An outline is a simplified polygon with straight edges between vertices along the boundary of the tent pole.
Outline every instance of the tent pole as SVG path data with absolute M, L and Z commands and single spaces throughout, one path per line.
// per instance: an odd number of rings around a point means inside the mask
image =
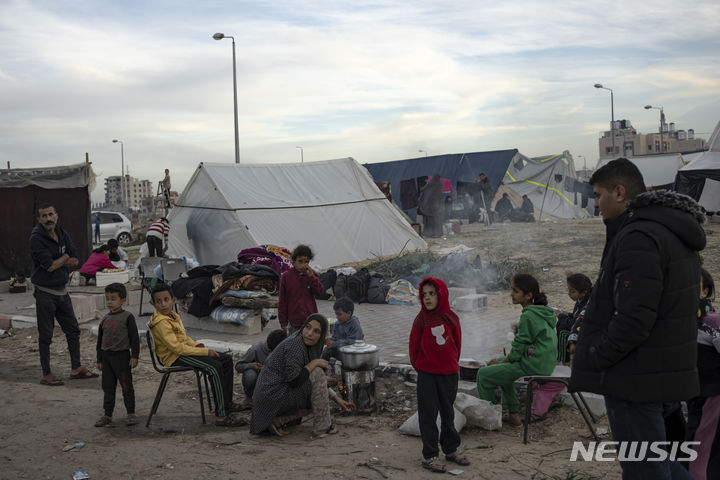
M 540 213 L 539 215 L 538 222 L 540 222 L 542 217 L 543 210 L 546 196 L 549 188 L 549 184 L 553 174 L 555 165 L 554 163 L 551 169 L 550 174 L 546 183 L 546 186 L 541 205 Z

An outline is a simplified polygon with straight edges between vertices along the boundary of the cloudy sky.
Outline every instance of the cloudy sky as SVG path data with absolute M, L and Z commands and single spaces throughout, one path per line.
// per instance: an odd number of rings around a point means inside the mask
M 240 162 L 299 162 L 302 145 L 306 162 L 350 156 L 365 163 L 436 154 L 517 148 L 528 157 L 570 151 L 582 168 L 583 157 L 593 167 L 598 157 L 597 140 L 602 130 L 609 129 L 610 93 L 592 87 L 597 82 L 614 89 L 615 119 L 629 119 L 642 133 L 658 130 L 659 111 L 642 109 L 645 104 L 663 106 L 668 120 L 707 139 L 720 117 L 720 4 L 717 0 L 677 1 L 424 1 L 212 1 L 0 0 L 0 159 L 2 166 L 27 167 L 77 163 L 88 152 L 99 181 L 92 201 L 102 201 L 104 177 L 120 174 L 120 146 L 111 139 L 122 139 L 130 175 L 155 181 L 170 167 L 175 188 L 182 187 L 200 162 L 234 162 L 232 40 L 213 41 L 215 31 L 235 36 L 237 61 Z

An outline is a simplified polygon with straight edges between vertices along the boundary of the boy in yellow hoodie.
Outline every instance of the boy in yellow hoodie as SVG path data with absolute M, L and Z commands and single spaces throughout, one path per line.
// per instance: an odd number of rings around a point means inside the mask
M 156 355 L 164 366 L 187 366 L 199 368 L 210 378 L 215 402 L 215 425 L 233 427 L 247 425 L 245 421 L 234 417 L 229 413 L 239 411 L 243 408 L 232 402 L 233 388 L 233 361 L 230 355 L 206 348 L 203 344 L 195 341 L 187 335 L 179 314 L 173 311 L 175 300 L 170 285 L 160 284 L 153 289 L 151 295 L 155 311 L 150 321 L 149 325 L 156 347 Z

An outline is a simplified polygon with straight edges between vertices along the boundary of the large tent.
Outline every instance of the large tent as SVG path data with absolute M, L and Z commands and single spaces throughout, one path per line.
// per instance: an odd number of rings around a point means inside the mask
M 169 250 L 172 254 L 194 257 L 202 264 L 221 264 L 233 260 L 241 249 L 267 244 L 283 246 L 291 249 L 301 243 L 311 245 L 315 254 L 314 265 L 323 268 L 427 247 L 425 242 L 380 191 L 366 169 L 351 158 L 316 162 L 277 164 L 232 164 L 200 163 L 168 217 L 170 223 Z
M 90 226 L 90 192 L 94 188 L 95 176 L 88 162 L 68 166 L 4 169 L 0 171 L 0 204 L 4 205 L 0 212 L 0 279 L 7 279 L 14 273 L 30 274 L 31 262 L 29 251 L 29 236 L 36 222 L 36 207 L 43 203 L 53 203 L 59 216 L 59 225 L 68 232 L 76 247 L 81 264 L 88 258 L 91 249 Z
M 664 154 L 656 154 L 631 157 L 627 157 L 630 161 L 638 167 L 648 188 L 670 188 L 675 180 L 678 170 L 687 163 L 687 155 L 683 155 L 679 153 L 669 153 Z M 614 158 L 600 160 L 597 165 L 596 169 L 605 165 Z
M 437 172 L 452 184 L 452 195 L 455 200 L 461 200 L 457 195 L 469 183 L 475 182 L 479 173 L 485 173 L 496 192 L 501 184 L 508 186 L 520 195 L 528 195 L 539 212 L 541 205 L 544 215 L 560 218 L 583 218 L 590 215 L 584 207 L 593 191 L 577 179 L 572 157 L 568 152 L 540 158 L 528 158 L 516 149 L 485 152 L 460 153 L 396 160 L 391 162 L 371 163 L 365 165 L 376 182 L 390 182 L 393 199 L 407 214 L 414 218 L 416 211 L 418 191 L 423 181 Z
M 364 164 L 376 182 L 390 182 L 393 201 L 412 218 L 415 218 L 419 189 L 427 178 L 437 173 L 444 179 L 448 180 L 452 183 L 453 197 L 457 198 L 458 183 L 470 183 L 475 181 L 480 173 L 485 173 L 494 189 L 499 186 L 509 165 L 520 155 L 517 149 L 497 151 L 447 154 L 368 164 Z
M 713 133 L 709 139 L 707 151 L 683 155 L 684 160 L 688 163 L 678 171 L 675 183 L 675 189 L 696 199 L 709 213 L 714 220 L 720 219 L 720 122 L 718 122 Z
M 520 196 L 525 195 L 532 201 L 536 211 L 536 217 L 549 216 L 568 219 L 575 218 L 586 218 L 591 216 L 586 208 L 589 200 L 592 196 L 592 190 L 588 184 L 577 179 L 573 158 L 567 150 L 561 154 L 531 158 L 520 155 L 507 168 L 503 182 L 505 186 L 511 189 Z

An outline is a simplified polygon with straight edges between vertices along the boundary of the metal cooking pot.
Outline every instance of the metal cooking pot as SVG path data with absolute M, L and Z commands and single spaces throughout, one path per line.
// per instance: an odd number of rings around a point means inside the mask
M 374 370 L 379 364 L 379 349 L 376 345 L 367 344 L 362 340 L 358 340 L 353 344 L 344 346 L 339 349 L 339 356 L 342 363 L 343 369 L 354 370 Z

